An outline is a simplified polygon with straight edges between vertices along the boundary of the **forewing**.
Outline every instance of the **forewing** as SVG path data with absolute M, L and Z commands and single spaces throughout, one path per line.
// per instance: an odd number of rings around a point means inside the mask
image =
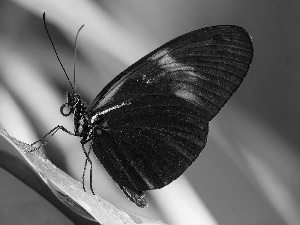
M 242 28 L 234 26 L 215 26 L 194 31 L 174 39 L 141 59 L 119 75 L 105 87 L 87 109 L 92 119 L 93 124 L 98 127 L 94 140 L 93 147 L 94 153 L 118 185 L 129 189 L 142 191 L 152 189 L 160 188 L 168 184 L 181 175 L 192 162 L 196 159 L 206 143 L 209 122 L 219 111 L 238 88 L 246 74 L 252 61 L 253 51 L 251 39 L 248 33 Z
M 241 27 L 225 25 L 205 28 L 193 31 L 178 37 L 165 44 L 147 55 L 131 66 L 116 77 L 104 88 L 86 110 L 94 112 L 98 109 L 102 110 L 104 106 L 109 107 L 138 98 L 142 95 L 162 94 L 163 95 L 175 95 L 186 100 L 194 104 L 207 114 L 208 119 L 211 120 L 219 111 L 240 85 L 248 70 L 253 56 L 253 48 L 250 35 Z

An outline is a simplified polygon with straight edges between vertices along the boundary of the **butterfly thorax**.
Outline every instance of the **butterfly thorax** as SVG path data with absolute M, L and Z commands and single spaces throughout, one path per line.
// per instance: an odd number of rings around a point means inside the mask
M 92 133 L 92 127 L 89 121 L 89 119 L 86 111 L 87 105 L 80 95 L 74 92 L 67 92 L 66 97 L 66 103 L 61 106 L 61 114 L 64 116 L 68 116 L 72 114 L 73 114 L 74 118 L 74 135 L 82 138 L 81 143 L 85 143 L 89 141 Z M 63 108 L 68 108 L 69 112 L 65 113 Z

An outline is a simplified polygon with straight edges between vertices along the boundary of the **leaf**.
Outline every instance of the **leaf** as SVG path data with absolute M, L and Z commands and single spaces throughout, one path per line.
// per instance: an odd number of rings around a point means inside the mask
M 76 224 L 97 224 L 97 222 L 104 225 L 142 224 L 153 225 L 158 224 L 163 225 L 164 223 L 135 214 L 124 210 L 114 205 L 99 195 L 94 195 L 88 190 L 86 193 L 82 188 L 82 184 L 71 177 L 59 169 L 48 160 L 44 154 L 37 149 L 12 137 L 0 126 L 0 148 L 8 149 L 12 147 L 23 157 L 17 157 L 16 152 L 11 152 L 0 150 L 0 166 L 7 171 L 32 188 L 56 207 Z

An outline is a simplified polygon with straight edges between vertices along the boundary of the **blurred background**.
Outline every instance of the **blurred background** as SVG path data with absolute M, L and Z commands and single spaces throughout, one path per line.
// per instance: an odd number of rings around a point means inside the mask
M 148 193 L 149 206 L 146 210 L 140 209 L 127 200 L 98 162 L 94 158 L 94 188 L 96 192 L 123 208 L 175 225 L 186 224 L 220 224 L 225 225 L 252 224 L 293 225 L 300 224 L 300 150 L 300 102 L 299 98 L 300 80 L 300 34 L 300 2 L 295 0 L 284 1 L 196 0 L 105 1 L 37 0 L 24 1 L 20 0 L 3 0 L 0 4 L 0 123 L 11 135 L 24 142 L 31 143 L 37 140 L 58 124 L 73 130 L 72 118 L 65 118 L 59 113 L 59 108 L 65 101 L 65 92 L 70 91 L 70 87 L 52 49 L 42 21 L 42 13 L 45 12 L 49 29 L 61 60 L 69 75 L 73 75 L 74 42 L 76 33 L 81 25 L 86 24 L 79 36 L 76 66 L 76 89 L 89 104 L 104 86 L 118 74 L 140 58 L 171 39 L 187 32 L 207 26 L 226 24 L 243 26 L 252 36 L 255 50 L 253 63 L 246 78 L 238 91 L 210 124 L 210 131 L 207 145 L 197 161 L 189 168 L 183 176 L 165 188 Z M 35 193 L 0 169 L 0 220 L 6 217 L 4 224 L 21 224 L 17 221 L 26 221 L 30 224 L 71 224 L 64 216 L 58 217 L 55 209 L 46 202 L 32 197 Z M 78 139 L 60 131 L 44 149 L 51 161 L 76 179 L 81 180 L 85 158 Z

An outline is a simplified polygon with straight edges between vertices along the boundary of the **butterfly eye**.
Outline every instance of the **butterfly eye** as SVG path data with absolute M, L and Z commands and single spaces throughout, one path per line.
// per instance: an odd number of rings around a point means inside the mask
M 62 108 L 66 107 L 66 105 L 70 107 L 70 108 L 74 107 L 79 100 L 78 96 L 75 94 L 71 92 L 67 92 L 66 97 L 66 102 L 64 107 Z

